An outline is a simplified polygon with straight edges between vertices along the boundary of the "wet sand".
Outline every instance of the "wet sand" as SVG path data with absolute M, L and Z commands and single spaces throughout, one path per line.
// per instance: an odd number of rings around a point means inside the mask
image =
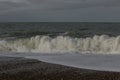
M 0 57 L 0 80 L 120 80 L 120 73 L 118 72 L 114 72 L 100 71 L 84 69 L 77 68 L 71 67 L 55 64 L 48 63 L 40 61 L 33 59 L 20 58 L 6 57 Z

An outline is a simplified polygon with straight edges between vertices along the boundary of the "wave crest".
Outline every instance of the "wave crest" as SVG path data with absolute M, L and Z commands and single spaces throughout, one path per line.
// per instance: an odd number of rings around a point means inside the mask
M 37 36 L 26 39 L 20 39 L 12 41 L 2 40 L 0 42 L 0 51 L 4 51 L 21 52 L 29 52 L 46 53 L 55 53 L 60 52 L 58 53 L 71 52 L 76 52 L 93 53 L 110 53 L 108 54 L 116 53 L 120 53 L 120 36 L 114 37 L 110 37 L 106 35 L 103 35 L 99 36 L 95 35 L 95 36 L 91 38 L 92 37 L 82 38 L 74 38 L 61 36 L 55 37 L 57 38 L 52 38 L 48 36 Z

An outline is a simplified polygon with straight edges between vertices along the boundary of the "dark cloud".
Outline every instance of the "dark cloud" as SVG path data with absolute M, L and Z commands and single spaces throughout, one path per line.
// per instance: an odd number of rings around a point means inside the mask
M 7 19 L 7 17 L 12 18 L 13 16 L 15 20 L 18 19 L 20 19 L 21 20 L 26 18 L 26 20 L 35 18 L 39 19 L 41 18 L 47 20 L 47 18 L 50 18 L 55 17 L 57 18 L 54 18 L 54 20 L 58 18 L 57 17 L 55 16 L 60 16 L 58 17 L 62 20 L 63 17 L 63 20 L 65 16 L 71 17 L 71 19 L 74 18 L 74 19 L 77 18 L 75 13 L 72 11 L 74 10 L 78 11 L 77 17 L 78 16 L 83 16 L 84 12 L 82 15 L 81 12 L 81 11 L 88 10 L 90 12 L 91 12 L 90 9 L 86 9 L 89 8 L 103 8 L 103 9 L 100 11 L 105 12 L 104 10 L 104 6 L 105 8 L 109 7 L 108 8 L 112 7 L 117 7 L 117 9 L 118 10 L 119 5 L 120 7 L 120 0 L 0 0 L 0 19 L 4 18 Z M 74 14 L 68 15 L 66 14 L 70 14 L 68 13 L 72 13 Z M 111 12 L 113 11 L 111 10 L 110 10 Z M 97 11 L 92 11 L 95 12 Z M 116 8 L 113 8 L 115 9 L 116 9 Z M 62 18 L 60 18 L 61 16 Z M 2 15 L 2 18 L 1 17 Z
M 23 7 L 24 5 L 24 3 L 18 3 L 5 1 L 4 2 L 0 2 L 0 11 L 3 10 L 7 10 L 12 8 Z
M 28 5 L 25 1 L 13 0 L 0 0 L 0 14 L 6 12 L 13 11 L 11 10 L 16 10 L 22 8 L 24 9 L 27 5 L 28 7 Z
M 82 8 L 90 7 L 101 6 L 103 7 L 108 6 L 119 6 L 120 4 L 120 0 L 0 0 L 0 12 L 8 10 L 10 11 L 11 10 L 14 8 L 15 9 L 22 7 L 23 9 L 27 7 L 29 9 L 37 9 L 41 10 L 42 9 L 51 10 L 54 9 L 52 10 L 56 9 L 54 10 L 64 9 L 62 10 L 66 9 L 70 9 L 79 8 L 77 9 Z

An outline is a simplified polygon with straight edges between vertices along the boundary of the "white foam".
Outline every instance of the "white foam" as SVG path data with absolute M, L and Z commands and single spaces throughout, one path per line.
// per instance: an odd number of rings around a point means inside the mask
M 120 36 L 114 37 L 110 37 L 106 35 L 103 35 L 99 36 L 95 35 L 95 36 L 91 38 L 92 37 L 82 38 L 73 38 L 69 37 L 59 36 L 55 38 L 53 38 L 46 36 L 36 36 L 31 38 L 25 39 L 20 39 L 12 41 L 2 40 L 0 40 L 0 51 L 4 51 L 21 52 L 28 52 L 45 53 L 57 53 L 74 52 L 90 53 L 103 54 L 119 54 L 120 52 Z

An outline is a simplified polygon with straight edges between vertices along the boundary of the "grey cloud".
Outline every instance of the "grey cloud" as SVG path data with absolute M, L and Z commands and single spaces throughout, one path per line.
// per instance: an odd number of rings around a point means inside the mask
M 41 19 L 47 20 L 48 17 L 49 19 L 49 20 L 53 18 L 56 18 L 53 20 L 57 20 L 57 18 L 61 19 L 61 20 L 63 19 L 64 20 L 66 16 L 66 21 L 69 16 L 72 20 L 72 18 L 76 19 L 75 18 L 79 20 L 80 18 L 84 18 L 88 15 L 89 16 L 87 13 L 84 17 L 84 14 L 85 13 L 91 12 L 90 9 L 92 8 L 96 8 L 96 10 L 94 10 L 92 11 L 98 14 L 98 18 L 100 18 L 102 17 L 99 17 L 99 13 L 97 13 L 100 10 L 96 11 L 97 9 L 98 8 L 103 8 L 101 11 L 102 12 L 104 12 L 108 10 L 107 9 L 104 11 L 104 7 L 111 9 L 111 7 L 119 7 L 120 7 L 120 0 L 0 0 L 0 19 L 2 16 L 3 20 L 5 18 L 6 20 L 14 18 L 14 20 L 20 19 L 21 20 L 25 19 L 27 22 L 27 20 L 38 19 L 38 20 Z M 111 11 L 113 13 L 115 12 L 113 11 L 112 10 L 116 9 L 117 8 L 112 9 L 108 11 Z M 73 10 L 77 11 L 74 14 Z M 88 12 L 85 12 L 87 9 Z M 109 16 L 112 15 L 111 13 Z M 76 17 L 80 16 L 79 18 Z M 118 8 L 117 9 L 118 10 L 120 9 Z M 83 14 L 82 11 L 84 12 L 84 13 Z M 87 16 L 86 20 L 88 18 Z M 77 12 L 77 16 L 76 15 Z M 105 15 L 107 15 L 106 13 Z M 101 13 L 100 14 L 101 16 Z M 69 15 L 70 14 L 72 15 Z M 114 16 L 113 17 L 114 19 Z M 111 19 L 112 21 L 112 18 Z
M 12 2 L 17 3 L 26 2 L 28 0 L 0 0 L 0 2 Z
M 8 10 L 10 11 L 11 10 L 14 8 L 14 9 L 18 9 L 18 8 L 22 7 L 23 9 L 27 7 L 29 9 L 35 9 L 42 10 L 40 9 L 44 10 L 42 9 L 47 10 L 56 10 L 73 9 L 77 8 L 76 9 L 89 7 L 102 6 L 119 6 L 120 4 L 120 0 L 0 0 L 0 12 Z
M 28 0 L 31 6 L 34 6 L 31 8 L 34 8 L 40 10 L 42 9 L 47 10 L 63 10 L 66 9 L 64 10 L 69 9 L 78 9 L 83 8 L 98 7 L 110 7 L 115 6 L 113 7 L 120 6 L 120 0 Z
M 15 10 L 21 8 L 23 8 L 27 6 L 27 3 L 25 1 L 15 0 L 0 0 L 0 13 L 7 12 L 8 11 Z

